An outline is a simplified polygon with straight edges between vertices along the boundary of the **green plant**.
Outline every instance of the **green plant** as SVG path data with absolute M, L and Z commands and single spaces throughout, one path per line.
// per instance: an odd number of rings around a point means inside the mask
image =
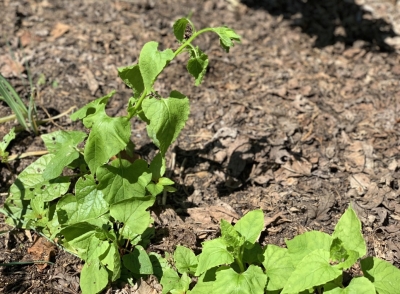
M 32 95 L 31 96 L 28 108 L 26 107 L 21 98 L 14 89 L 0 73 L 0 100 L 3 100 L 12 110 L 15 114 L 10 116 L 1 118 L 0 122 L 3 122 L 17 118 L 18 122 L 24 130 L 28 131 L 32 130 L 36 134 L 38 133 L 36 124 L 35 119 L 36 113 L 36 109 Z M 25 121 L 28 120 L 29 124 Z
M 165 191 L 174 191 L 173 182 L 164 176 L 166 168 L 165 155 L 168 148 L 175 140 L 184 126 L 189 114 L 189 101 L 186 96 L 174 89 L 166 99 L 161 97 L 154 91 L 154 84 L 158 76 L 175 57 L 184 52 L 190 53 L 186 69 L 195 79 L 196 86 L 202 82 L 208 63 L 208 56 L 191 42 L 202 33 L 213 32 L 219 36 L 221 47 L 227 51 L 241 38 L 232 30 L 226 27 L 208 28 L 197 31 L 189 19 L 183 18 L 175 22 L 173 29 L 180 46 L 177 50 L 167 49 L 161 52 L 156 42 L 149 42 L 144 45 L 138 59 L 138 64 L 118 69 L 120 78 L 133 90 L 133 95 L 129 100 L 126 116 L 110 117 L 105 112 L 106 104 L 115 92 L 113 92 L 86 105 L 71 116 L 73 120 L 81 119 L 85 127 L 90 130 L 88 135 L 80 131 L 59 131 L 41 136 L 50 154 L 42 156 L 23 171 L 11 187 L 3 211 L 8 215 L 7 222 L 18 227 L 37 230 L 53 240 L 57 238 L 59 243 L 67 250 L 85 260 L 81 275 L 80 285 L 83 293 L 99 293 L 111 282 L 121 279 L 135 279 L 143 275 L 154 274 L 160 279 L 162 275 L 162 268 L 166 266 L 162 259 L 156 254 L 147 254 L 145 250 L 153 231 L 151 226 L 152 220 L 148 208 L 153 205 L 157 195 Z M 159 152 L 149 163 L 141 159 L 128 161 L 121 157 L 121 151 L 131 156 L 135 145 L 130 141 L 131 133 L 131 119 L 136 116 L 146 123 L 148 135 L 159 148 Z
M 287 249 L 272 245 L 261 246 L 257 241 L 263 229 L 264 218 L 261 210 L 250 211 L 233 226 L 222 219 L 221 224 L 221 237 L 203 243 L 202 252 L 197 256 L 189 248 L 178 246 L 173 255 L 174 264 L 165 269 L 161 281 L 164 293 L 219 294 L 244 293 L 327 293 L 331 294 L 342 293 L 378 293 L 393 294 L 397 293 L 400 286 L 400 270 L 384 260 L 372 257 L 361 258 L 366 255 L 366 245 L 361 232 L 361 223 L 350 206 L 338 222 L 332 235 L 317 231 L 311 231 L 297 236 L 291 240 L 286 240 Z M 356 263 L 361 267 L 363 275 L 353 277 L 348 285 L 343 285 L 343 271 L 352 268 Z M 196 277 L 198 282 L 190 291 L 191 277 Z

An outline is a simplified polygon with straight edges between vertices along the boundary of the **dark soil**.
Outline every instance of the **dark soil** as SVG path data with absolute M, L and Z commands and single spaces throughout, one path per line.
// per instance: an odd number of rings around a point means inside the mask
M 217 38 L 212 35 L 202 36 L 196 43 L 210 56 L 210 67 L 201 88 L 193 86 L 193 80 L 185 71 L 185 55 L 173 62 L 160 77 L 156 89 L 164 96 L 175 88 L 191 98 L 191 115 L 183 132 L 170 151 L 169 162 L 171 176 L 179 190 L 167 198 L 167 207 L 159 207 L 153 214 L 156 220 L 156 235 L 149 250 L 170 253 L 178 243 L 196 249 L 202 241 L 218 234 L 218 222 L 221 218 L 234 221 L 249 210 L 262 208 L 266 217 L 266 230 L 260 242 L 284 245 L 284 240 L 309 230 L 318 230 L 330 233 L 346 208 L 351 204 L 362 221 L 369 253 L 400 267 L 400 63 L 399 48 L 400 6 L 393 1 L 297 0 L 271 1 L 245 1 L 227 0 L 191 1 L 166 0 L 162 1 L 72 0 L 2 0 L 0 4 L 0 71 L 27 102 L 30 90 L 27 77 L 29 72 L 36 88 L 35 96 L 40 119 L 62 113 L 74 106 L 79 107 L 116 89 L 118 93 L 107 106 L 109 115 L 122 115 L 131 93 L 117 76 L 117 67 L 134 64 L 144 43 L 151 40 L 159 41 L 161 48 L 178 48 L 171 29 L 174 20 L 193 12 L 192 20 L 197 27 L 228 25 L 236 30 L 243 38 L 242 44 L 235 46 L 228 55 L 220 49 Z M 54 265 L 22 265 L 0 268 L 0 293 L 79 293 L 80 260 L 54 247 L 50 258 Z M 37 237 L 35 232 L 14 230 L 0 236 L 0 263 L 32 260 L 29 251 Z M 0 190 L 2 203 L 15 176 L 36 158 L 29 157 L 0 166 Z M 40 137 L 22 131 L 11 145 L 9 152 L 13 155 L 45 149 Z M 135 120 L 132 136 L 139 154 L 146 159 L 156 152 L 146 134 L 144 125 Z M 61 129 L 83 129 L 81 125 L 64 116 L 40 127 L 40 133 L 46 133 Z M 119 286 L 107 291 L 114 293 L 138 293 L 132 288 Z M 5 135 L 16 122 L 0 124 L 0 139 Z M 0 101 L 0 118 L 10 114 L 11 110 Z M 0 231 L 10 230 L 1 217 Z

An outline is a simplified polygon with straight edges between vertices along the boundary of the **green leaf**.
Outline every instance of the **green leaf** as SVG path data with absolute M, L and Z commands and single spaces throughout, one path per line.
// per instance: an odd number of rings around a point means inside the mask
M 330 253 L 330 249 L 332 241 L 332 237 L 325 233 L 317 231 L 310 231 L 297 236 L 294 239 L 286 241 L 287 247 L 294 266 L 295 266 L 307 255 L 315 250 L 321 249 Z
M 260 267 L 254 265 L 250 265 L 245 272 L 241 273 L 237 273 L 231 268 L 226 269 L 217 271 L 216 276 L 216 280 L 213 286 L 213 293 L 246 294 L 263 294 L 264 290 L 267 280 L 267 276 L 265 275 Z
M 87 134 L 83 132 L 79 131 L 66 131 L 61 130 L 46 134 L 40 135 L 46 147 L 49 152 L 54 154 L 59 153 L 60 148 L 65 148 L 65 144 L 70 148 L 74 148 L 86 138 Z
M 11 141 L 14 139 L 15 139 L 15 128 L 13 127 L 3 138 L 0 142 L 0 157 L 1 161 L 0 162 L 7 162 L 8 152 L 6 152 L 6 149 Z
M 147 131 L 149 136 L 153 141 L 156 146 L 160 148 L 162 155 L 164 155 L 169 146 L 174 142 L 187 121 L 190 109 L 189 105 L 189 101 L 187 97 L 176 91 L 172 91 L 169 98 L 165 99 L 163 98 L 159 100 L 155 98 L 148 98 L 143 101 L 142 106 L 145 116 L 149 119 L 150 123 L 147 127 Z
M 180 43 L 181 43 L 186 40 L 184 38 L 186 28 L 189 21 L 187 18 L 180 18 L 174 23 L 173 27 L 173 31 L 175 36 Z
M 305 290 L 310 289 L 316 286 L 322 285 L 328 282 L 333 280 L 342 275 L 342 271 L 331 266 L 329 262 L 329 258 L 330 252 L 323 249 L 318 249 L 313 251 L 307 255 L 299 262 L 289 278 L 286 283 L 281 293 L 298 293 Z
M 172 294 L 184 294 L 189 293 L 186 291 L 188 291 L 191 280 L 189 276 L 185 273 L 181 276 L 181 277 L 177 287 L 169 292 Z
M 208 64 L 209 64 L 208 56 L 198 48 L 196 48 L 197 54 L 189 59 L 188 63 L 187 64 L 187 69 L 190 74 L 195 78 L 195 85 L 198 86 L 201 84 L 206 73 Z
M 30 206 L 30 201 L 7 198 L 6 202 L 4 204 L 4 208 L 1 212 L 7 215 L 6 223 L 12 226 L 19 228 L 31 228 L 28 226 L 29 218 L 25 217 L 33 212 Z
M 70 116 L 71 120 L 74 121 L 78 119 L 83 119 L 83 122 L 85 126 L 86 127 L 90 129 L 93 123 L 92 117 L 97 115 L 98 112 L 100 112 L 104 111 L 105 107 L 108 102 L 108 101 L 115 93 L 115 91 L 112 91 L 112 92 L 87 104 L 83 107 L 74 113 Z
M 152 174 L 152 180 L 156 182 L 157 182 L 159 178 L 161 178 L 164 174 L 166 170 L 166 166 L 165 159 L 162 155 L 161 153 L 158 153 L 153 159 L 151 163 L 150 164 L 149 168 Z
M 70 131 L 68 132 L 60 130 L 52 133 L 43 135 L 41 136 L 46 146 L 50 153 L 54 153 L 55 155 L 50 161 L 46 167 L 43 174 L 44 179 L 48 180 L 56 177 L 60 175 L 65 167 L 78 158 L 80 154 L 77 149 L 77 145 L 81 143 L 85 139 L 87 135 L 85 133 L 78 131 Z
M 133 239 L 137 236 L 134 234 L 140 234 L 144 232 L 148 226 L 152 223 L 152 219 L 149 212 L 147 209 L 154 204 L 155 198 L 151 196 L 149 197 L 140 197 L 127 199 L 111 205 L 110 214 L 115 220 L 124 224 L 123 228 L 121 230 L 122 235 L 127 239 Z
M 187 273 L 191 273 L 191 274 L 195 273 L 197 266 L 198 262 L 196 257 L 194 253 L 191 249 L 181 246 L 178 245 L 175 250 L 174 255 L 175 265 L 180 274 Z
M 195 276 L 199 276 L 200 275 L 209 269 L 224 264 L 230 264 L 235 260 L 231 253 L 227 250 L 227 246 L 223 239 L 218 238 L 213 240 L 207 241 L 203 243 L 203 248 L 202 252 L 199 256 L 198 266 L 196 271 Z
M 106 269 L 100 262 L 98 258 L 92 259 L 87 261 L 84 265 L 81 272 L 80 279 L 80 286 L 83 294 L 95 294 L 101 292 L 108 284 L 108 273 Z
M 124 82 L 127 86 L 134 90 L 134 98 L 139 98 L 144 89 L 143 79 L 140 70 L 139 65 L 131 65 L 133 66 L 122 67 L 118 68 L 118 73 L 120 77 Z
M 93 174 L 96 170 L 96 169 L 105 163 L 114 155 L 125 149 L 130 140 L 131 128 L 130 120 L 125 117 L 110 117 L 104 112 L 97 114 L 94 121 L 85 147 L 84 154 L 85 160 Z
M 42 195 L 44 201 L 51 201 L 58 198 L 67 192 L 70 185 L 69 178 L 65 177 L 59 177 L 56 179 L 48 181 L 44 179 L 42 174 L 55 155 L 51 154 L 48 154 L 41 157 L 22 171 L 15 182 L 10 188 L 10 194 L 9 199 L 15 199 L 26 200 L 34 198 L 37 195 Z
M 233 253 L 236 257 L 241 249 L 241 248 L 245 242 L 245 237 L 241 236 L 239 232 L 228 222 L 223 219 L 222 218 L 220 228 L 221 226 L 221 232 L 222 238 L 225 242 L 228 247 L 228 250 Z
M 102 166 L 98 169 L 96 174 L 99 184 L 97 189 L 102 191 L 104 194 L 104 198 L 110 205 L 133 197 L 144 197 L 146 193 L 146 186 L 150 183 L 152 175 L 151 174 L 146 161 L 140 159 L 131 164 L 129 161 L 121 159 L 116 159 L 111 162 L 111 164 Z
M 115 281 L 120 278 L 121 270 L 121 260 L 120 256 L 116 242 L 112 242 L 110 245 L 108 240 L 106 241 L 102 241 L 109 245 L 107 251 L 103 254 L 99 256 L 99 258 L 102 264 L 107 268 L 110 273 L 111 271 L 111 281 Z
M 103 192 L 98 190 L 93 175 L 87 175 L 78 179 L 75 188 L 75 196 L 69 195 L 64 196 L 57 204 L 57 213 L 60 224 L 71 224 L 97 218 L 106 213 L 109 209 L 109 205 L 104 199 Z
M 82 223 L 77 223 L 64 228 L 60 231 L 60 235 L 64 237 L 62 240 L 62 245 L 68 249 L 68 250 L 77 255 L 81 258 L 85 260 L 88 258 L 88 254 L 87 250 L 90 244 L 92 238 L 96 238 L 95 234 L 97 227 L 87 222 L 80 222 Z
M 247 241 L 251 243 L 255 243 L 259 237 L 262 230 L 263 230 L 264 224 L 264 216 L 262 210 L 254 210 L 249 212 L 244 216 L 236 223 L 234 227 L 246 240 Z
M 358 259 L 359 257 L 359 253 L 353 250 L 347 250 L 343 245 L 341 240 L 337 238 L 335 238 L 332 243 L 330 251 L 330 257 L 331 261 L 339 263 L 334 266 L 340 269 L 347 269 L 351 267 Z
M 355 294 L 359 293 L 368 294 L 375 294 L 376 292 L 374 285 L 366 278 L 364 277 L 356 277 L 351 280 L 349 284 L 346 288 L 342 288 L 334 283 L 329 282 L 325 285 L 324 286 L 324 294 Z
M 170 293 L 171 290 L 175 289 L 180 288 L 180 278 L 177 272 L 174 270 L 170 268 L 167 268 L 163 270 L 163 275 L 160 282 L 163 288 L 162 293 L 165 294 Z
M 158 184 L 165 186 L 171 185 L 175 184 L 174 183 L 171 179 L 163 177 L 158 180 Z
M 399 293 L 400 285 L 400 270 L 388 262 L 374 257 L 368 257 L 360 261 L 361 267 L 365 277 L 371 281 L 379 294 L 392 294 Z
M 213 31 L 219 35 L 221 48 L 222 47 L 226 52 L 229 52 L 230 47 L 234 47 L 234 42 L 232 41 L 240 42 L 240 36 L 235 33 L 235 31 L 225 26 L 223 27 L 213 28 L 212 31 Z
M 242 259 L 243 263 L 254 264 L 260 264 L 263 260 L 263 250 L 260 244 L 259 243 L 251 244 L 251 246 L 246 246 L 248 242 L 246 241 L 244 248 Z
M 157 77 L 170 61 L 174 58 L 174 54 L 171 49 L 167 49 L 161 52 L 157 50 L 159 43 L 152 41 L 145 44 L 142 49 L 140 53 L 139 60 L 139 64 L 141 75 L 143 79 L 143 84 L 148 93 L 152 91 L 154 82 Z
M 361 232 L 361 223 L 356 214 L 354 210 L 350 206 L 341 217 L 336 226 L 334 231 L 332 235 L 333 238 L 339 238 L 342 242 L 344 247 L 348 250 L 352 250 L 358 252 L 359 257 L 363 257 L 366 253 L 366 245 L 363 236 Z
M 136 246 L 135 246 L 132 252 L 123 256 L 122 261 L 125 267 L 129 269 L 132 273 L 142 275 L 153 274 L 153 268 L 152 263 L 147 253 L 142 246 L 138 245 Z
M 263 265 L 266 270 L 266 274 L 268 278 L 267 289 L 269 291 L 279 290 L 283 288 L 294 270 L 287 248 L 281 248 L 277 246 L 268 244 L 264 249 L 264 253 L 263 254 L 264 258 Z
M 151 184 L 147 185 L 146 189 L 149 191 L 152 196 L 156 196 L 163 192 L 164 188 L 164 186 L 163 185 L 156 183 L 158 184 L 150 183 Z

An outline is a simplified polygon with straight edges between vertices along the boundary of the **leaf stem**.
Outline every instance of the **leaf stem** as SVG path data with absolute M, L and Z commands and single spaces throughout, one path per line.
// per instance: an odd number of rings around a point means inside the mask
M 238 256 L 236 257 L 236 261 L 238 264 L 241 272 L 242 274 L 245 270 L 242 260 L 244 258 L 242 258 L 243 256 L 244 246 L 241 246 L 240 250 L 239 251 Z
M 138 110 L 140 107 L 147 94 L 147 90 L 146 92 L 145 88 L 141 96 L 137 102 L 136 102 L 132 112 L 130 113 L 132 114 L 128 114 L 128 118 L 129 120 L 133 118 L 132 117 L 136 115 L 138 111 Z
M 182 52 L 186 47 L 190 45 L 193 40 L 201 34 L 206 32 L 211 31 L 214 29 L 212 28 L 206 28 L 194 33 L 190 38 L 177 49 L 174 54 L 174 58 Z

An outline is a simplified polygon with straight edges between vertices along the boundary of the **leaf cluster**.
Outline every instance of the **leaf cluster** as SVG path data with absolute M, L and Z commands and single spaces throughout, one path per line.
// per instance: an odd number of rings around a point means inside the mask
M 221 220 L 221 237 L 203 243 L 201 252 L 197 257 L 191 249 L 178 245 L 173 255 L 173 264 L 164 270 L 164 274 L 161 280 L 163 287 L 163 293 L 184 294 L 184 293 L 199 294 L 217 293 L 221 294 L 240 293 L 258 294 L 267 293 L 327 293 L 331 294 L 348 293 L 382 293 L 393 294 L 397 293 L 400 286 L 400 270 L 384 260 L 373 257 L 364 257 L 366 253 L 366 245 L 361 232 L 361 223 L 350 206 L 339 220 L 332 235 L 317 231 L 311 231 L 297 236 L 291 240 L 286 240 L 287 249 L 272 245 L 261 246 L 257 241 L 263 229 L 264 218 L 261 210 L 251 211 L 244 216 L 233 226 L 225 221 Z M 353 277 L 349 284 L 344 285 L 343 272 L 358 264 L 361 269 L 362 275 Z M 193 278 L 198 282 L 191 288 Z
M 106 107 L 114 92 L 89 103 L 70 116 L 72 120 L 81 120 L 88 131 L 59 131 L 41 136 L 49 153 L 41 157 L 21 172 L 11 188 L 2 212 L 8 215 L 7 222 L 17 227 L 39 231 L 85 261 L 81 274 L 80 285 L 83 293 L 99 293 L 111 283 L 119 279 L 132 281 L 146 275 L 153 274 L 160 278 L 165 265 L 160 257 L 155 254 L 148 254 L 145 250 L 153 233 L 152 220 L 149 210 L 154 204 L 158 194 L 165 192 L 174 192 L 173 182 L 164 176 L 166 169 L 166 151 L 176 139 L 187 121 L 189 113 L 189 98 L 173 89 L 168 97 L 160 97 L 154 90 L 154 84 L 162 71 L 180 53 L 189 52 L 188 71 L 195 79 L 196 85 L 200 84 L 204 77 L 208 63 L 208 56 L 191 42 L 200 34 L 210 31 L 218 34 L 222 48 L 227 51 L 241 38 L 232 30 L 226 27 L 204 29 L 197 32 L 190 20 L 184 18 L 177 21 L 174 26 L 174 33 L 181 46 L 175 51 L 168 49 L 159 52 L 157 42 L 148 42 L 142 48 L 137 64 L 118 69 L 119 76 L 132 91 L 125 116 L 111 117 L 106 113 Z M 149 162 L 133 158 L 134 144 L 131 140 L 131 121 L 132 117 L 139 117 L 146 125 L 148 135 L 159 149 L 158 154 Z M 0 155 L 3 160 L 7 159 L 6 147 L 14 135 L 12 131 L 0 145 Z M 192 35 L 186 39 L 182 34 L 182 25 L 189 25 Z M 126 153 L 132 160 L 122 159 L 121 152 Z

